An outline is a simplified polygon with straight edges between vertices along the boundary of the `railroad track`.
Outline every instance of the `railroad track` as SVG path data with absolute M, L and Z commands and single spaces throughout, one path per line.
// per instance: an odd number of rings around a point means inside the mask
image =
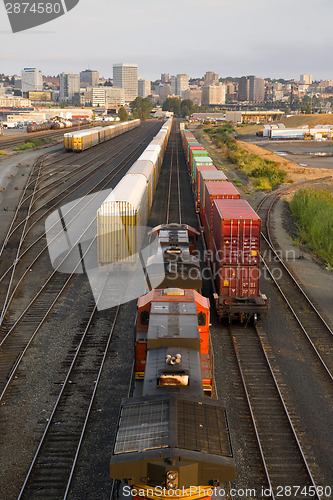
M 8 138 L 4 136 L 0 137 L 0 149 L 12 148 L 25 143 L 25 141 L 34 138 L 53 138 L 58 140 L 63 137 L 64 133 L 73 131 L 82 130 L 89 126 L 82 126 L 80 127 L 75 127 L 66 129 L 62 129 L 51 132 L 49 131 L 43 132 L 39 132 L 23 134 L 18 137 Z
M 82 323 L 82 333 L 76 335 L 72 348 L 75 352 L 55 403 L 48 420 L 20 492 L 18 499 L 59 498 L 66 499 L 69 491 L 81 445 L 83 441 L 88 421 L 105 361 L 111 345 L 116 323 L 119 313 L 120 305 L 107 312 L 110 325 L 110 330 L 101 334 L 95 320 L 96 316 L 97 305 L 92 303 L 89 311 Z
M 273 239 L 270 228 L 270 215 L 275 204 L 282 194 L 290 191 L 290 187 L 277 190 L 264 198 L 258 208 L 259 215 L 262 215 L 263 226 L 261 251 L 263 263 L 269 275 L 275 284 L 296 320 L 305 337 L 311 346 L 321 367 L 324 371 L 330 383 L 333 379 L 333 332 L 326 320 L 308 295 L 299 281 L 290 270 L 287 263 L 281 257 L 281 253 Z M 291 189 L 295 189 L 306 184 L 313 184 L 313 180 L 307 183 L 303 183 Z M 328 179 L 326 177 L 320 180 Z
M 1 392 L 0 401 L 4 398 L 7 391 L 15 377 L 16 372 L 27 350 L 38 332 L 50 314 L 53 308 L 72 280 L 75 276 L 75 270 L 69 275 L 63 274 L 57 272 L 63 262 L 62 260 L 46 279 L 42 282 L 38 279 L 34 286 L 36 288 L 30 301 L 19 315 L 16 314 L 15 321 L 11 324 L 4 324 L 1 329 L 3 336 L 0 344 L 1 350 L 0 355 L 3 360 L 1 367 Z M 30 269 L 37 266 L 42 254 L 46 262 L 44 265 L 47 269 L 47 260 L 48 262 L 47 249 L 42 235 L 34 242 L 39 244 L 39 252 L 35 258 L 29 262 L 29 266 L 19 279 L 10 296 L 7 294 L 7 303 L 4 312 L 8 313 L 10 305 L 18 291 L 20 285 L 29 273 Z M 144 146 L 140 144 L 121 162 L 115 170 L 105 175 L 101 181 L 94 185 L 91 191 L 93 191 L 97 188 L 101 189 L 105 188 L 133 161 L 137 154 Z M 31 280 L 25 284 L 30 291 L 31 287 Z M 24 264 L 27 262 L 25 257 Z
M 321 499 L 320 489 L 316 485 L 296 431 L 291 419 L 263 344 L 259 335 L 260 327 L 249 328 L 245 331 L 243 327 L 233 325 L 229 330 L 251 418 L 257 441 L 259 451 L 266 477 L 266 487 L 270 490 L 272 499 L 291 496 L 297 499 L 311 498 Z

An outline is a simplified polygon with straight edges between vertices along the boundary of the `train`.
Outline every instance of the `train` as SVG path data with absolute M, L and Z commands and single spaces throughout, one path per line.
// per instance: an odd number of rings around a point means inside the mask
M 160 130 L 144 151 L 101 205 L 97 212 L 97 244 L 98 264 L 101 269 L 109 268 L 110 270 L 119 267 L 131 269 L 136 267 L 145 234 L 145 230 L 156 190 L 159 175 L 172 125 L 172 117 L 162 125 Z
M 260 246 L 261 220 L 246 200 L 240 199 L 240 194 L 237 189 L 228 179 L 224 172 L 217 169 L 207 151 L 188 129 L 182 127 L 181 132 L 183 148 L 199 222 L 205 246 L 205 260 L 209 265 L 215 289 L 214 294 L 214 299 L 217 312 L 221 319 L 225 318 L 230 322 L 235 318 L 245 324 L 256 321 L 262 313 L 266 313 L 269 307 L 269 300 L 266 295 L 260 292 Z
M 110 477 L 122 484 L 123 494 L 141 500 L 174 497 L 195 500 L 212 496 L 214 487 L 222 488 L 227 494 L 230 483 L 235 479 L 236 471 L 226 412 L 223 402 L 217 398 L 214 376 L 213 353 L 209 331 L 210 313 L 209 299 L 201 295 L 202 282 L 197 251 L 198 231 L 189 225 L 172 223 L 159 225 L 150 231 L 150 255 L 146 263 L 146 273 L 149 279 L 158 284 L 138 299 L 135 342 L 134 385 L 133 396 L 122 400 L 110 465 Z M 129 269 L 137 265 L 137 256 L 143 241 L 139 227 L 147 223 L 168 138 L 171 130 L 172 120 L 168 120 L 161 130 L 106 200 L 102 204 L 97 213 L 98 261 L 101 269 Z
M 65 133 L 63 141 L 65 151 L 81 152 L 94 146 L 100 144 L 137 127 L 140 125 L 141 121 L 138 119 L 130 121 L 118 123 L 118 124 L 102 127 L 101 126 L 72 132 Z
M 65 128 L 75 127 L 81 125 L 87 125 L 92 121 L 87 119 L 80 120 L 76 119 L 72 120 L 66 120 L 59 118 L 51 121 L 38 124 L 32 124 L 27 126 L 27 132 L 30 133 L 49 130 L 55 130 Z
M 212 497 L 215 488 L 219 488 L 219 495 L 226 499 L 231 481 L 235 480 L 236 471 L 226 411 L 222 401 L 216 398 L 213 369 L 213 359 L 209 331 L 209 300 L 193 289 L 171 288 L 153 289 L 138 300 L 138 313 L 135 362 L 136 381 L 133 397 L 122 400 L 110 465 L 110 477 L 122 483 L 124 495 L 133 497 L 137 500 L 151 500 L 173 498 L 196 500 Z

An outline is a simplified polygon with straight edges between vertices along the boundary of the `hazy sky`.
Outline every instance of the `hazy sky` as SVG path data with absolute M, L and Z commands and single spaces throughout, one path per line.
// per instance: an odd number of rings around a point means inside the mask
M 333 45 L 333 0 L 171 0 L 167 1 L 149 0 L 80 0 L 79 4 L 67 14 L 42 26 L 19 33 L 12 34 L 3 1 L 0 5 L 0 73 L 19 74 L 23 67 L 38 67 L 45 74 L 55 75 L 61 72 L 78 72 L 88 67 L 99 71 L 101 76 L 112 77 L 112 64 L 119 62 L 137 63 L 142 77 L 154 80 L 160 77 L 161 71 L 173 74 L 184 72 L 193 77 L 202 75 L 207 71 L 214 71 L 224 77 L 254 74 L 259 77 L 277 77 L 298 79 L 301 73 L 312 74 L 315 79 L 333 79 L 332 49 Z

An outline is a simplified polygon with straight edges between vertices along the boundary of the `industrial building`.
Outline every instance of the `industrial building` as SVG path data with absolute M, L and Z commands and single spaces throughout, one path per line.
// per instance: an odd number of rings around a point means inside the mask
M 128 103 L 134 100 L 138 95 L 138 68 L 136 64 L 121 63 L 113 65 L 113 84 L 115 87 L 119 87 L 124 90 L 124 94 L 125 102 Z
M 230 121 L 236 123 L 253 123 L 268 122 L 279 121 L 284 115 L 283 111 L 276 110 L 271 111 L 227 111 L 225 117 L 226 121 Z

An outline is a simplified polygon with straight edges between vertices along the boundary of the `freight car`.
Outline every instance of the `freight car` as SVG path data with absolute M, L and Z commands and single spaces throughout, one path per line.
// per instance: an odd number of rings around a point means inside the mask
M 71 132 L 64 134 L 64 148 L 68 151 L 80 152 L 95 146 L 132 129 L 140 125 L 140 120 L 134 120 L 105 127 L 96 127 L 75 132 Z
M 172 124 L 172 119 L 169 119 L 115 188 L 102 204 L 97 213 L 97 241 L 98 261 L 100 268 L 108 265 L 110 269 L 121 268 L 132 268 L 136 266 L 138 257 L 145 235 L 144 229 L 147 224 L 166 147 Z
M 151 256 L 148 258 L 146 267 L 148 278 L 155 283 L 159 283 L 158 288 L 171 288 L 194 289 L 201 292 L 202 283 L 199 257 L 195 255 L 197 238 L 200 233 L 190 226 L 183 224 L 163 224 L 154 228 L 149 234 L 153 238 L 157 235 L 157 245 L 151 244 Z
M 209 300 L 195 291 L 169 288 L 152 291 L 139 299 L 135 370 L 137 379 L 134 391 L 134 397 L 123 400 L 114 443 L 110 466 L 110 477 L 123 482 L 123 493 L 128 492 L 138 499 L 175 498 L 195 500 L 212 496 L 213 487 L 221 486 L 227 492 L 229 482 L 235 479 L 235 466 L 224 404 L 215 397 L 212 355 L 209 331 Z
M 245 200 L 239 200 L 240 196 L 237 190 L 228 180 L 223 171 L 217 169 L 205 148 L 199 143 L 190 131 L 182 128 L 181 133 L 184 152 L 203 236 L 207 250 L 206 258 L 211 268 L 215 289 L 214 298 L 217 311 L 220 318 L 226 317 L 230 321 L 234 318 L 238 318 L 242 323 L 257 319 L 259 314 L 268 311 L 269 300 L 265 295 L 260 293 L 259 284 L 260 272 L 259 268 L 260 260 L 260 241 L 261 221 L 259 217 Z

